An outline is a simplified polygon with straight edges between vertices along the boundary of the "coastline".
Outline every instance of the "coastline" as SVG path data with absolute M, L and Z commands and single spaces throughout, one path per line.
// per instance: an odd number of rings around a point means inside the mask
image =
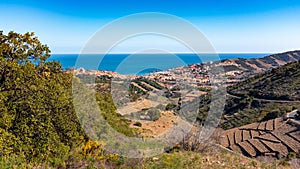
M 75 69 L 82 68 L 89 70 L 98 70 L 116 72 L 120 74 L 128 75 L 132 75 L 136 74 L 141 75 L 145 75 L 154 72 L 158 69 L 159 70 L 165 71 L 179 67 L 183 66 L 187 66 L 195 64 L 199 64 L 209 62 L 221 61 L 230 59 L 241 58 L 249 59 L 252 58 L 259 58 L 269 55 L 264 53 L 258 54 L 259 53 L 237 54 L 236 53 L 230 54 L 229 53 L 223 54 L 218 54 L 218 56 L 213 56 L 213 54 L 200 54 L 201 59 L 197 54 L 183 54 L 180 53 L 176 54 L 141 54 L 137 55 L 125 54 L 109 54 L 104 56 L 101 60 L 99 56 L 94 54 L 83 55 L 79 57 L 86 57 L 87 59 L 82 64 L 76 63 L 77 57 L 78 59 L 78 54 L 55 54 L 50 57 L 49 60 L 53 60 L 60 61 L 64 69 L 72 68 L 73 66 Z M 98 69 L 93 68 L 89 65 L 94 65 L 94 61 L 102 60 L 99 64 Z

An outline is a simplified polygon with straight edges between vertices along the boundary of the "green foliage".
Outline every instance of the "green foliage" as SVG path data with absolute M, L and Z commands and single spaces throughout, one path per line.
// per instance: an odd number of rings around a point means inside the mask
M 241 106 L 239 101 L 241 100 L 237 99 L 228 98 L 226 103 L 225 108 L 224 116 L 221 122 L 220 127 L 225 128 L 223 129 L 228 129 L 256 122 L 265 121 L 279 117 L 283 116 L 286 113 L 291 112 L 293 107 L 292 105 L 298 105 L 295 103 L 256 103 L 256 100 L 250 107 L 246 106 Z M 235 101 L 237 102 L 232 102 Z
M 165 88 L 156 82 L 148 79 L 142 78 L 138 78 L 140 79 L 135 79 L 131 81 L 133 82 L 140 86 L 142 88 L 137 87 L 132 84 L 129 85 L 129 97 L 130 101 L 135 101 L 142 97 L 143 96 L 147 96 L 147 95 L 149 91 L 153 91 L 153 88 L 160 90 L 164 89 Z M 147 84 L 144 84 L 145 82 Z M 143 81 L 144 83 L 142 83 Z
M 133 129 L 132 129 L 129 127 L 130 121 L 128 120 L 124 117 L 116 112 L 116 108 L 114 104 L 113 100 L 110 94 L 103 94 L 101 95 L 97 94 L 96 96 L 98 103 L 98 105 L 105 120 L 117 131 L 126 135 L 127 136 L 132 136 L 136 135 L 136 131 Z
M 290 163 L 284 159 L 283 159 L 279 161 L 278 165 L 281 166 L 290 166 Z
M 169 111 L 176 110 L 177 109 L 177 105 L 172 103 L 168 103 L 166 106 L 165 110 Z
M 25 64 L 29 62 L 33 62 L 38 64 L 40 65 L 44 64 L 46 60 L 50 55 L 50 51 L 47 45 L 43 45 L 34 34 L 35 33 L 25 33 L 24 35 L 13 32 L 9 32 L 8 35 L 4 35 L 2 31 L 0 31 L 0 38 L 1 42 L 0 47 L 0 52 L 1 58 L 5 58 L 8 62 L 12 61 L 16 61 L 11 63 L 14 63 Z
M 272 110 L 272 111 L 267 113 L 262 119 L 262 121 L 266 121 L 272 119 L 282 116 L 284 114 L 278 109 L 274 109 L 276 110 Z
M 144 89 L 148 91 L 152 91 L 153 89 L 144 84 L 143 84 L 141 80 L 136 79 L 131 82 L 135 82 L 136 83 Z
M 135 101 L 139 99 L 140 97 L 146 94 L 146 92 L 145 92 L 139 88 L 131 84 L 130 83 L 129 90 L 129 95 L 130 101 Z
M 295 101 L 299 101 L 300 87 L 299 89 L 300 81 L 300 72 L 299 70 L 300 62 L 294 62 L 272 70 L 268 72 L 257 75 L 242 82 L 236 84 L 228 88 L 228 93 L 235 96 L 228 96 L 227 99 L 224 111 L 224 115 L 220 125 L 223 129 L 228 129 L 255 122 L 264 121 L 272 119 L 283 116 L 286 113 L 290 112 L 300 105 L 300 103 Z M 203 104 L 200 106 L 200 110 L 206 110 Z M 281 102 L 277 101 L 280 100 Z
M 199 87 L 199 90 L 201 91 L 208 92 L 209 92 L 213 89 L 203 87 Z
M 297 154 L 294 152 L 289 152 L 288 156 L 287 157 L 288 159 L 292 159 L 297 158 Z
M 139 79 L 139 80 L 144 82 L 150 85 L 159 90 L 163 90 L 165 88 L 156 82 L 148 79 L 142 78 L 143 79 Z
M 1 64 L 0 71 L 0 152 L 1 157 L 9 158 L 14 156 L 18 156 L 23 160 L 30 162 L 45 163 L 56 165 L 64 162 L 68 158 L 70 151 L 77 147 L 84 140 L 88 140 L 87 136 L 81 127 L 73 106 L 72 87 L 72 80 L 76 87 L 82 86 L 79 91 L 85 94 L 82 99 L 88 99 L 91 93 L 95 99 L 94 93 L 86 90 L 78 79 L 73 81 L 73 75 L 62 71 L 60 63 L 54 61 L 50 62 L 46 61 L 49 56 L 50 51 L 47 46 L 42 44 L 33 33 L 27 33 L 23 35 L 11 32 L 7 35 L 3 35 L 1 31 L 0 36 L 0 60 Z M 116 130 L 128 136 L 134 136 L 135 131 L 129 127 L 129 121 L 117 113 L 111 95 L 106 92 L 96 90 L 96 100 L 99 107 L 102 115 L 111 126 Z M 108 77 L 96 79 L 97 84 L 101 83 L 106 84 L 109 79 Z M 85 77 L 85 83 L 94 77 Z M 99 128 L 99 134 L 106 131 Z M 84 113 L 89 110 L 88 103 Z M 82 122 L 87 122 L 88 118 L 84 120 L 84 115 Z
M 154 121 L 158 120 L 160 118 L 161 114 L 161 112 L 157 109 L 150 109 L 149 111 L 148 109 L 148 114 L 151 120 Z
M 1 64 L 0 71 L 0 129 L 1 136 L 0 143 L 0 147 L 3 148 L 2 155 L 18 154 L 29 160 L 50 161 L 56 159 L 64 159 L 69 150 L 77 144 L 79 139 L 85 136 L 78 122 L 73 110 L 71 90 L 72 75 L 62 72 L 60 63 L 54 62 L 45 62 L 50 55 L 50 51 L 47 46 L 42 44 L 33 33 L 19 34 L 12 32 L 5 36 L 1 31 L 0 36 L 0 60 Z
M 241 85 L 240 88 L 235 90 L 235 94 L 244 92 L 244 94 L 237 97 L 227 96 L 223 117 L 220 122 L 219 126 L 224 129 L 229 129 L 256 122 L 263 121 L 283 116 L 286 113 L 290 112 L 296 108 L 294 107 L 298 107 L 300 103 L 294 102 L 279 102 L 265 101 L 257 100 L 257 98 L 248 95 Z M 206 120 L 207 114 L 210 109 L 209 107 L 211 102 L 209 94 L 206 96 L 202 96 L 200 99 L 199 113 L 197 119 L 198 123 L 202 123 Z M 232 88 L 229 88 L 229 94 L 231 91 Z M 241 84 L 237 84 L 238 87 Z
M 299 71 L 300 62 L 290 63 L 262 74 L 255 76 L 233 86 L 228 89 L 229 93 L 236 95 L 245 96 L 247 95 L 253 97 L 262 99 L 277 100 L 299 100 L 300 98 L 299 92 L 300 78 L 300 69 Z

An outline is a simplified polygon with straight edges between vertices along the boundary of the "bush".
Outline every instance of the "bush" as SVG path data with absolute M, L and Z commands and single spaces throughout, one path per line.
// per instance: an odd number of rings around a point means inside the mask
M 290 166 L 290 163 L 287 161 L 283 159 L 279 161 L 278 165 L 281 166 Z
M 152 109 L 148 110 L 147 114 L 148 114 L 151 120 L 154 121 L 158 120 L 161 116 L 161 112 L 157 109 Z
M 276 109 L 272 111 L 266 114 L 267 115 L 263 117 L 262 121 L 266 121 L 269 120 L 274 119 L 281 116 L 282 114 L 279 109 Z
M 165 110 L 169 111 L 174 110 L 176 110 L 177 105 L 176 105 L 172 103 L 168 103 L 166 106 Z
M 293 159 L 297 157 L 297 154 L 294 152 L 289 152 L 287 158 L 289 159 Z

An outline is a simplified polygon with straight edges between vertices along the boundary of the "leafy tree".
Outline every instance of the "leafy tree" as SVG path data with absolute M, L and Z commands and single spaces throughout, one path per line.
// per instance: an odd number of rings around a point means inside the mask
M 22 155 L 29 160 L 37 159 L 41 160 L 60 159 L 64 159 L 68 151 L 78 143 L 85 135 L 81 127 L 73 110 L 71 89 L 72 85 L 72 75 L 62 71 L 61 65 L 57 62 L 48 62 L 47 59 L 50 55 L 50 51 L 47 45 L 42 44 L 33 33 L 29 33 L 21 34 L 10 31 L 7 36 L 0 32 L 0 60 L 1 64 L 0 71 L 0 131 L 1 135 L 0 144 L 0 148 L 5 147 L 8 151 L 4 151 L 2 155 L 8 155 L 12 153 Z
M 266 121 L 269 120 L 274 119 L 281 116 L 282 114 L 280 110 L 278 109 L 274 109 L 276 110 L 273 110 L 270 112 L 266 114 L 267 115 L 263 117 L 262 121 Z
M 1 32 L 0 30 L 0 38 L 1 42 L 0 47 L 1 58 L 5 58 L 8 61 L 15 61 L 20 64 L 25 64 L 29 62 L 33 62 L 42 65 L 50 55 L 50 51 L 47 45 L 42 44 L 34 34 L 35 33 L 25 33 L 24 35 L 13 32 L 9 32 L 8 35 L 4 35 L 2 30 Z

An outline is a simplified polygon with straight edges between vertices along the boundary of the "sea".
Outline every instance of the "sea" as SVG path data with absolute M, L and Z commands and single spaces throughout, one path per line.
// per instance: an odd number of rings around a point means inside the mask
M 104 55 L 90 54 L 52 54 L 50 58 L 47 59 L 50 61 L 59 61 L 64 69 L 71 68 L 83 68 L 86 70 L 100 70 L 111 71 L 126 75 L 144 75 L 158 71 L 164 71 L 172 68 L 205 62 L 210 62 L 227 59 L 242 58 L 248 59 L 251 58 L 259 58 L 270 55 L 266 53 L 223 53 L 221 54 L 108 54 Z

